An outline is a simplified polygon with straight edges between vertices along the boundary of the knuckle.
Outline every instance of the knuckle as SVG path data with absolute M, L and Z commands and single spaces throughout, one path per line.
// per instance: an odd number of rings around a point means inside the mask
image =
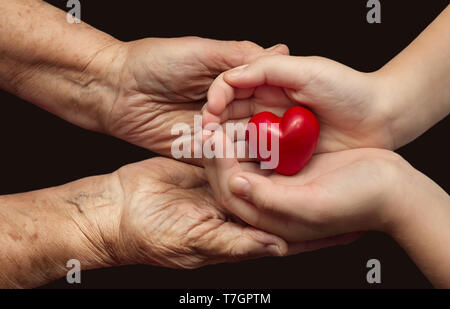
M 242 40 L 244 41 L 239 41 L 239 44 L 242 49 L 256 49 L 260 50 L 263 48 L 261 47 L 253 42 L 252 42 L 248 40 Z
M 280 44 L 277 49 L 279 51 L 276 53 L 280 54 L 280 53 L 284 55 L 288 55 L 290 54 L 290 50 L 288 46 L 284 44 Z

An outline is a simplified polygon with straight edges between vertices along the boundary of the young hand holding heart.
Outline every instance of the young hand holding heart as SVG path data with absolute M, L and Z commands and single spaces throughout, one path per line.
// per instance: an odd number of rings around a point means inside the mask
M 391 143 L 382 114 L 383 109 L 376 98 L 371 76 L 358 72 L 329 60 L 315 57 L 274 57 L 261 58 L 249 64 L 224 73 L 215 80 L 208 93 L 208 102 L 203 111 L 203 123 L 222 123 L 230 120 L 256 124 L 280 122 L 280 164 L 276 170 L 279 174 L 259 171 L 256 164 L 240 163 L 234 159 L 215 159 L 204 162 L 210 182 L 218 199 L 227 208 L 249 224 L 283 237 L 290 242 L 316 239 L 333 235 L 385 228 L 370 220 L 375 214 L 371 211 L 385 213 L 375 200 L 367 207 L 355 209 L 362 201 L 356 193 L 367 182 L 367 187 L 363 192 L 368 200 L 376 198 L 384 186 L 378 186 L 366 178 L 365 170 L 370 171 L 375 168 L 369 162 L 371 158 L 388 157 L 389 151 L 362 150 L 330 153 L 353 148 L 376 146 L 389 148 Z M 342 186 L 346 189 L 339 191 L 336 199 L 329 194 Z M 339 218 L 337 227 L 324 217 Z M 337 177 L 346 174 L 354 175 L 353 179 Z M 347 196 L 354 196 L 355 200 L 344 203 Z M 356 225 L 342 224 L 345 220 L 354 221 Z M 312 113 L 320 120 L 320 139 L 318 125 Z M 289 122 L 296 122 L 302 125 L 291 126 Z M 364 157 L 365 163 L 362 169 L 360 162 Z M 307 164 L 315 151 L 317 155 Z M 359 187 L 352 184 L 358 179 Z M 365 102 L 369 97 L 373 104 Z M 258 134 L 267 134 L 259 129 Z M 382 129 L 375 130 L 376 125 Z M 288 138 L 282 135 L 287 132 Z M 305 170 L 297 174 L 305 166 Z
M 444 190 L 393 152 L 376 148 L 394 149 L 412 140 L 443 116 L 433 110 L 421 112 L 421 118 L 427 117 L 427 121 L 414 122 L 399 118 L 391 104 L 389 92 L 383 92 L 382 72 L 367 74 L 358 72 L 329 60 L 315 57 L 294 57 L 275 56 L 262 58 L 250 64 L 227 72 L 218 77 L 209 90 L 208 101 L 203 113 L 203 123 L 234 121 L 248 123 L 249 119 L 256 115 L 251 122 L 283 122 L 275 116 L 282 117 L 286 111 L 295 106 L 305 106 L 315 113 L 320 123 L 320 136 L 315 154 L 309 163 L 295 176 L 283 176 L 274 172 L 261 170 L 256 163 L 240 163 L 234 158 L 204 160 L 208 180 L 218 201 L 226 208 L 248 224 L 282 237 L 289 242 L 300 242 L 338 235 L 356 235 L 360 231 L 376 230 L 390 234 L 437 285 L 450 286 L 450 278 L 429 270 L 428 265 L 437 265 L 448 258 L 450 254 L 447 249 L 436 244 L 436 232 L 448 230 L 446 226 L 450 217 L 449 196 Z M 218 131 L 212 138 L 223 135 L 217 142 L 228 137 Z M 441 270 L 450 267 L 450 263 L 443 263 Z M 448 233 L 441 236 L 450 240 Z M 441 110 L 445 111 L 445 105 L 441 105 Z M 421 205 L 429 205 L 426 209 Z
M 357 148 L 376 148 L 393 149 L 394 145 L 393 136 L 390 131 L 389 121 L 393 115 L 388 115 L 388 100 L 379 92 L 383 81 L 375 74 L 362 73 L 328 59 L 316 57 L 304 57 L 275 56 L 271 57 L 263 57 L 247 65 L 236 68 L 221 75 L 214 81 L 208 93 L 208 102 L 203 111 L 203 124 L 214 122 L 223 123 L 230 120 L 247 122 L 253 116 L 262 112 L 271 112 L 280 117 L 291 107 L 300 105 L 310 109 L 319 118 L 321 133 L 316 153 L 325 153 Z
M 291 243 L 301 242 L 325 238 L 337 235 L 352 234 L 362 231 L 376 230 L 390 233 L 404 224 L 402 214 L 406 213 L 404 203 L 395 203 L 402 196 L 412 196 L 409 191 L 397 190 L 388 190 L 408 178 L 420 179 L 420 173 L 416 173 L 408 163 L 393 153 L 385 150 L 371 149 L 357 149 L 333 153 L 315 155 L 300 173 L 294 176 L 284 176 L 268 170 L 261 170 L 258 163 L 240 162 L 234 158 L 221 158 L 205 159 L 204 164 L 207 176 L 216 198 L 221 205 L 250 225 L 279 236 Z M 217 132 L 212 138 L 216 144 L 228 138 L 223 132 Z
M 215 80 L 208 93 L 208 102 L 204 109 L 203 123 L 222 123 L 230 120 L 255 123 L 280 123 L 279 167 L 274 171 L 289 177 L 259 170 L 256 164 L 240 163 L 235 159 L 221 159 L 205 160 L 204 165 L 217 198 L 228 209 L 249 224 L 283 237 L 290 242 L 302 241 L 343 234 L 374 229 L 384 230 L 383 220 L 373 220 L 374 216 L 386 218 L 386 203 L 378 199 L 392 173 L 387 167 L 379 175 L 367 178 L 367 174 L 377 169 L 379 160 L 395 161 L 397 156 L 387 151 L 368 149 L 340 151 L 357 147 L 373 146 L 388 147 L 391 143 L 384 120 L 379 106 L 379 115 L 369 117 L 375 113 L 376 103 L 374 89 L 369 86 L 371 77 L 325 59 L 315 58 L 273 56 L 261 58 L 247 65 L 224 73 Z M 320 139 L 319 125 L 311 112 L 302 106 L 310 107 L 320 121 Z M 317 155 L 306 165 L 317 147 Z M 258 135 L 267 133 L 258 128 Z M 372 104 L 365 102 L 368 98 L 373 100 Z M 298 164 L 292 169 L 297 157 Z M 303 172 L 296 174 L 303 167 Z M 295 122 L 302 125 L 291 125 Z M 336 224 L 330 221 L 335 218 Z

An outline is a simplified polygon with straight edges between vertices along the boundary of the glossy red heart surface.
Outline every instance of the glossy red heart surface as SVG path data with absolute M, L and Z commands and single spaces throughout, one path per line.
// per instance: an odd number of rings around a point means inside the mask
M 294 175 L 301 171 L 311 158 L 314 153 L 317 146 L 320 133 L 320 126 L 318 121 L 314 114 L 309 110 L 299 106 L 295 106 L 286 111 L 282 118 L 270 112 L 263 112 L 256 115 L 250 120 L 247 132 L 247 140 L 249 144 L 250 152 L 257 155 L 258 159 L 263 162 L 269 162 L 272 155 L 279 154 L 278 166 L 274 169 L 277 173 L 288 176 Z M 278 149 L 271 149 L 272 136 L 278 137 L 279 141 Z M 266 136 L 267 140 L 266 146 L 260 139 L 261 135 Z M 250 130 L 250 126 L 256 128 L 256 136 L 252 136 L 255 132 L 255 130 Z M 263 149 L 265 149 L 270 153 L 265 153 Z M 259 149 L 262 143 L 263 148 Z

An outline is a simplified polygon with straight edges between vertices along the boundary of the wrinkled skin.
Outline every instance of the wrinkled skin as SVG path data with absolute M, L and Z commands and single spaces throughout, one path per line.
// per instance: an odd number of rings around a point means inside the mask
M 269 255 L 284 255 L 288 247 L 283 240 L 239 223 L 227 212 L 216 203 L 205 177 L 203 169 L 168 159 L 157 158 L 124 167 L 113 174 L 120 186 L 122 193 L 120 206 L 120 239 L 117 243 L 122 244 L 116 254 L 123 263 L 142 263 L 177 268 L 196 268 L 204 265 L 228 261 L 235 261 Z
M 110 244 L 101 252 L 108 252 L 111 265 L 146 264 L 177 268 L 190 269 L 212 264 L 237 261 L 267 256 L 283 256 L 338 245 L 343 245 L 355 240 L 355 237 L 337 237 L 311 242 L 287 244 L 283 239 L 251 227 L 235 217 L 217 203 L 204 173 L 204 169 L 166 158 L 157 158 L 126 166 L 109 176 L 111 194 L 105 193 L 103 195 L 113 195 L 115 202 L 101 215 L 89 216 L 90 227 L 99 227 L 90 230 L 85 235 L 98 235 L 99 243 L 92 244 L 98 248 L 104 248 L 105 244 Z M 113 218 L 104 221 L 105 213 Z
M 214 80 L 220 73 L 235 67 L 249 62 L 263 55 L 278 54 L 289 54 L 287 46 L 282 45 L 266 50 L 250 42 L 235 42 L 217 41 L 193 37 L 166 39 L 152 38 L 123 44 L 110 48 L 118 55 L 114 56 L 123 63 L 109 75 L 117 75 L 117 91 L 116 98 L 109 108 L 110 112 L 105 122 L 105 131 L 112 135 L 165 156 L 171 156 L 171 143 L 178 137 L 170 135 L 173 124 L 186 123 L 193 129 L 194 115 L 200 115 L 202 107 L 206 100 L 207 91 Z

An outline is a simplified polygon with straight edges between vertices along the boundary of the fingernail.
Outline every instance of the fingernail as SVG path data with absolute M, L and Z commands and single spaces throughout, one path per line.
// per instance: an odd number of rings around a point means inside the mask
M 239 67 L 238 67 L 227 72 L 226 75 L 229 77 L 234 78 L 239 76 L 244 72 L 248 65 L 244 65 Z
M 278 245 L 272 244 L 274 245 L 269 245 L 267 248 L 268 252 L 273 256 L 282 256 L 282 253 L 280 247 Z
M 275 50 L 279 47 L 283 45 L 284 44 L 277 44 L 267 49 L 267 51 L 271 51 Z
M 250 186 L 249 182 L 245 179 L 241 177 L 234 177 L 230 182 L 230 191 L 235 194 L 239 196 L 245 197 L 248 193 L 250 188 Z

